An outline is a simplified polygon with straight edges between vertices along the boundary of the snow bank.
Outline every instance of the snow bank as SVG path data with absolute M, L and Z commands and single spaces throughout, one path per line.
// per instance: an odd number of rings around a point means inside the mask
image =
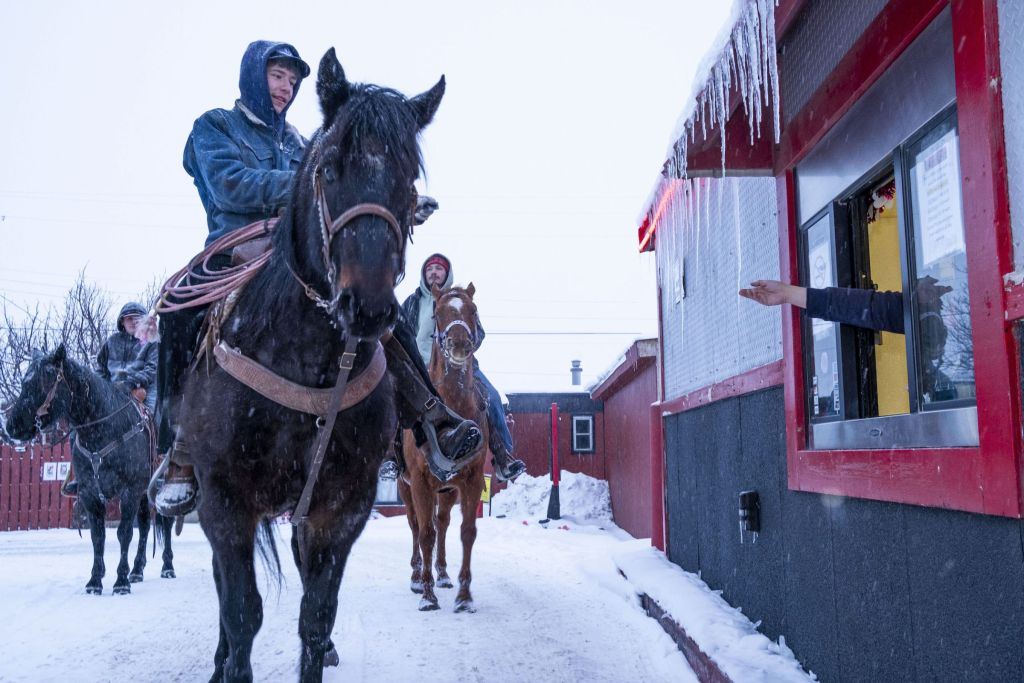
M 624 543 L 612 553 L 614 561 L 637 591 L 648 595 L 672 616 L 704 653 L 708 655 L 731 680 L 746 683 L 771 682 L 805 682 L 817 679 L 803 671 L 782 636 L 777 644 L 758 631 L 739 609 L 731 606 L 696 576 L 667 561 L 664 554 L 650 547 L 647 540 Z
M 563 470 L 559 487 L 560 512 L 562 517 L 568 517 L 580 522 L 598 523 L 611 521 L 612 515 L 608 482 L 585 475 Z M 546 517 L 551 489 L 551 479 L 546 475 L 537 478 L 524 473 L 492 499 L 492 515 L 504 515 L 511 518 L 534 520 Z

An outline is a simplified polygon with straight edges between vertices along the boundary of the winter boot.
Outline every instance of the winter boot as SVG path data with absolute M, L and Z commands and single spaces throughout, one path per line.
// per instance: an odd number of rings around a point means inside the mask
M 493 456 L 491 461 L 494 469 L 494 473 L 497 479 L 502 482 L 512 481 L 522 474 L 526 471 L 526 466 L 523 461 L 512 457 L 511 453 L 509 453 L 500 439 L 491 438 L 491 441 L 496 443 L 491 443 L 490 448 Z
M 73 498 L 78 495 L 78 483 L 76 478 L 75 478 L 73 466 L 69 466 L 67 474 L 64 479 L 60 488 L 60 494 L 65 497 Z

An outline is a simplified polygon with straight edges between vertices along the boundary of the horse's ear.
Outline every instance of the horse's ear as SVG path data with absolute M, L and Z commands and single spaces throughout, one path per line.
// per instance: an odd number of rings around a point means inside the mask
M 66 358 L 66 348 L 64 343 L 61 343 L 54 352 L 52 359 L 54 364 L 58 365 L 62 365 Z
M 439 81 L 429 90 L 411 99 L 410 102 L 415 112 L 419 128 L 423 128 L 429 124 L 433 118 L 437 110 L 445 91 L 446 84 L 444 75 L 442 75 Z
M 466 292 L 470 298 L 471 299 L 472 299 L 475 293 L 475 287 L 474 285 L 471 281 L 466 288 Z
M 348 100 L 350 93 L 350 87 L 342 67 L 336 56 L 335 50 L 332 46 L 324 55 L 320 62 L 316 87 L 324 120 L 323 128 L 328 128 L 338 111 Z
M 439 299 L 441 295 L 441 289 L 436 283 L 431 285 L 431 293 L 434 297 L 435 301 Z

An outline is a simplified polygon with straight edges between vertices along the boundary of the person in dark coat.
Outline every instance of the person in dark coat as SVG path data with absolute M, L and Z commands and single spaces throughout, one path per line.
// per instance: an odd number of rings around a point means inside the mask
M 240 96 L 231 110 L 215 109 L 202 114 L 195 122 L 183 154 L 183 167 L 193 179 L 207 215 L 208 230 L 207 245 L 241 227 L 276 216 L 288 203 L 291 184 L 308 143 L 286 120 L 287 112 L 310 69 L 290 43 L 257 40 L 249 45 L 241 60 L 239 83 Z M 183 445 L 175 439 L 177 410 L 181 399 L 185 371 L 196 348 L 206 307 L 198 306 L 160 315 L 160 354 L 158 372 L 158 451 L 170 459 L 165 473 L 160 469 L 151 483 L 154 506 L 165 516 L 184 515 L 197 505 L 198 484 Z M 413 333 L 396 327 L 390 340 L 384 343 L 388 364 L 399 398 L 399 420 L 415 431 L 418 439 L 430 441 L 433 470 L 439 477 L 453 474 L 480 445 L 481 435 L 478 426 L 452 413 L 437 399 L 425 368 L 418 366 Z M 431 197 L 418 197 L 415 224 L 423 223 L 438 206 Z M 215 271 L 231 266 L 231 254 L 219 253 L 209 258 L 208 267 Z
M 820 289 L 787 284 L 776 280 L 754 280 L 749 288 L 740 289 L 739 295 L 765 305 L 789 304 L 806 310 L 811 317 L 874 330 L 905 334 L 904 297 L 903 292 L 879 291 L 868 289 L 831 287 Z M 925 359 L 922 381 L 925 392 L 933 394 L 936 401 L 952 398 L 952 382 L 933 364 L 943 357 L 948 331 L 941 315 L 942 305 L 941 297 L 952 291 L 952 287 L 939 284 L 931 275 L 918 279 L 916 290 L 921 345 Z
M 151 411 L 155 409 L 157 396 L 156 383 L 158 342 L 143 342 L 137 336 L 137 326 L 147 310 L 139 303 L 130 302 L 122 307 L 117 320 L 117 331 L 110 335 L 98 352 L 96 362 L 99 374 L 143 402 Z
M 442 254 L 436 253 L 426 259 L 421 269 L 420 286 L 402 303 L 402 316 L 411 328 L 416 331 L 417 347 L 425 364 L 429 364 L 435 330 L 434 309 L 435 301 L 431 291 L 432 287 L 446 288 L 452 286 L 453 274 L 450 260 Z M 475 354 L 473 360 L 474 376 L 486 399 L 490 441 L 489 446 L 493 455 L 492 462 L 496 477 L 502 481 L 512 480 L 527 470 L 524 462 L 512 456 L 514 446 L 511 432 L 506 420 L 499 393 L 482 372 Z M 474 349 L 479 349 L 485 337 L 485 331 L 478 317 L 476 321 L 477 337 Z
M 96 356 L 96 369 L 98 374 L 141 403 L 151 412 L 155 409 L 157 398 L 156 384 L 158 343 L 154 341 L 142 341 L 135 335 L 142 330 L 137 329 L 147 310 L 138 302 L 129 302 L 122 307 L 117 317 L 116 330 L 105 341 Z M 70 470 L 68 476 L 60 491 L 67 496 L 77 496 L 78 483 Z

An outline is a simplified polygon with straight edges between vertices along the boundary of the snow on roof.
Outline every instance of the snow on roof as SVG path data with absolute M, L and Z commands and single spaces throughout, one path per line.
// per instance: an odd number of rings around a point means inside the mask
M 691 90 L 671 136 L 666 156 L 665 174 L 669 179 L 687 178 L 686 163 L 688 146 L 697 140 L 698 130 L 702 141 L 706 141 L 716 126 L 724 126 L 731 111 L 730 96 L 734 88 L 738 90 L 749 125 L 751 142 L 760 136 L 764 107 L 772 108 L 775 142 L 779 139 L 778 77 L 776 59 L 775 6 L 779 0 L 734 0 L 730 15 L 696 71 Z M 659 178 L 644 203 L 637 224 L 642 224 L 651 213 L 668 180 Z M 721 137 L 723 171 L 725 164 L 725 133 Z
M 640 337 L 631 342 L 627 349 L 591 383 L 587 387 L 587 391 L 593 394 L 595 390 L 603 384 L 625 363 L 626 363 L 631 351 L 635 348 L 637 349 L 636 357 L 654 356 L 657 352 L 657 338 L 645 337 Z

